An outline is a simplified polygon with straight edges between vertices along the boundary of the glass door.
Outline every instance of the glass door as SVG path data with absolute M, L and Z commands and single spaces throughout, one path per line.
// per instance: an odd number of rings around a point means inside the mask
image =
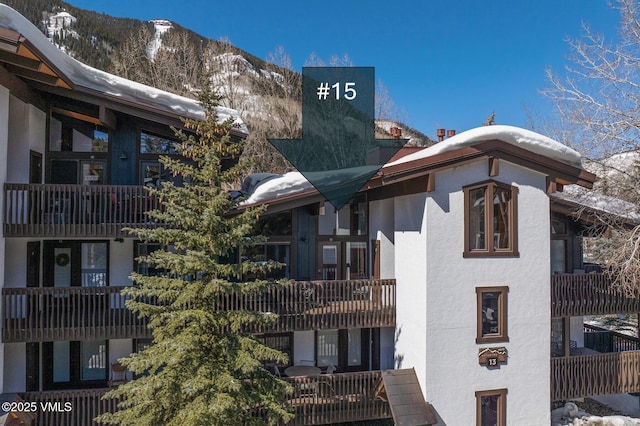
M 320 242 L 319 245 L 318 255 L 319 259 L 318 260 L 317 279 L 325 281 L 338 280 L 342 279 L 341 247 L 339 242 Z

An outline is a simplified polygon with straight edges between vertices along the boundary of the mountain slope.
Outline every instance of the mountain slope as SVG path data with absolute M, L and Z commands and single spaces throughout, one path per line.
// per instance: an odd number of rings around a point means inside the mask
M 302 120 L 301 101 L 301 75 L 290 69 L 290 60 L 284 51 L 272 59 L 283 67 L 267 62 L 227 42 L 211 40 L 167 20 L 142 21 L 137 19 L 119 18 L 77 8 L 60 0 L 1 0 L 6 4 L 20 12 L 45 33 L 55 45 L 83 63 L 108 72 L 184 96 L 195 97 L 195 88 L 201 87 L 205 68 L 211 73 L 214 85 L 223 96 L 222 105 L 238 109 L 251 132 L 247 152 L 254 160 L 255 170 L 281 172 L 291 168 L 266 141 L 266 137 L 291 138 L 300 136 Z M 434 143 L 427 136 L 401 123 L 388 121 L 378 121 L 376 128 L 378 138 L 390 137 L 389 127 L 393 126 L 403 129 L 403 137 L 410 138 L 411 146 L 428 146 Z

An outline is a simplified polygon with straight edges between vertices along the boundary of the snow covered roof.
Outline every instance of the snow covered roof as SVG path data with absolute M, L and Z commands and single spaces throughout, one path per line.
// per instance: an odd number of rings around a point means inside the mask
M 392 166 L 450 151 L 477 144 L 477 143 L 495 139 L 511 144 L 575 167 L 582 168 L 581 155 L 576 151 L 550 138 L 532 131 L 508 125 L 492 125 L 471 129 L 451 137 L 428 148 L 402 158 L 385 166 Z
M 395 173 L 401 173 L 404 164 L 410 167 L 410 163 L 448 152 L 494 140 L 498 140 L 570 166 L 576 170 L 582 171 L 581 156 L 578 152 L 552 139 L 528 130 L 506 125 L 497 125 L 493 126 L 485 126 L 463 132 L 435 145 L 405 156 L 395 161 L 385 164 L 379 173 L 385 178 L 392 168 Z M 251 191 L 245 192 L 246 200 L 244 204 L 263 202 L 298 193 L 311 189 L 312 185 L 307 181 L 301 173 L 293 172 L 276 177 L 272 176 L 263 182 L 255 182 Z
M 132 103 L 143 105 L 152 110 L 158 110 L 168 112 L 179 117 L 184 117 L 198 119 L 204 119 L 204 112 L 198 101 L 177 95 L 149 86 L 128 80 L 91 67 L 80 62 L 61 51 L 50 42 L 40 30 L 18 12 L 6 5 L 0 3 L 0 28 L 5 28 L 20 34 L 28 40 L 34 48 L 68 80 L 74 85 L 74 89 L 78 89 L 95 94 L 106 96 L 117 101 Z M 232 116 L 242 132 L 248 133 L 246 126 L 241 120 L 238 112 L 230 108 L 218 107 L 218 114 L 221 122 Z
M 617 216 L 618 218 L 625 219 L 636 224 L 640 224 L 640 214 L 635 204 L 613 197 L 585 189 L 574 185 L 563 188 L 563 192 L 558 192 L 551 194 L 551 197 L 562 201 L 567 201 L 576 205 L 581 206 L 593 211 Z

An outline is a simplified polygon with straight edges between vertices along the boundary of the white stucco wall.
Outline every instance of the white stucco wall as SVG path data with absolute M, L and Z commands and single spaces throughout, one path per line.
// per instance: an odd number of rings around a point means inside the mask
M 520 256 L 515 258 L 463 258 L 464 230 L 464 200 L 461 187 L 488 180 L 486 160 L 438 173 L 436 177 L 436 191 L 432 193 L 397 197 L 396 202 L 395 264 L 398 289 L 397 324 L 398 341 L 396 357 L 402 359 L 401 368 L 415 367 L 427 400 L 432 403 L 446 424 L 457 425 L 475 424 L 475 391 L 507 388 L 507 424 L 549 424 L 550 267 L 549 252 L 549 204 L 545 189 L 545 176 L 501 160 L 499 176 L 493 179 L 518 186 L 518 247 Z M 508 286 L 508 326 L 509 342 L 494 344 L 476 344 L 476 287 Z M 507 347 L 509 361 L 498 369 L 488 369 L 478 364 L 478 352 L 481 347 Z
M 26 343 L 4 343 L 4 350 L 5 356 L 3 365 L 4 377 L 2 393 L 23 392 L 26 388 Z
M 383 199 L 385 200 L 372 201 L 369 206 L 369 234 L 372 238 L 380 241 L 380 279 L 387 279 L 395 278 L 394 233 L 394 203 L 393 199 Z
M 26 287 L 26 273 L 27 239 L 19 238 L 12 238 L 5 241 L 6 249 L 6 255 L 4 258 L 4 271 L 5 269 L 4 284 L 4 288 L 22 288 Z
M 396 335 L 395 368 L 415 368 L 419 378 L 424 386 L 426 352 L 427 348 L 426 330 L 427 312 L 426 296 L 427 278 L 426 261 L 427 253 L 426 248 L 425 194 L 416 194 L 396 198 L 394 205 L 394 227 L 396 286 Z
M 46 130 L 46 114 L 32 105 L 27 104 L 12 96 L 10 99 L 9 134 L 8 159 L 10 158 L 7 169 L 7 182 L 16 183 L 25 183 L 29 181 L 29 172 L 30 150 L 36 151 L 44 155 Z

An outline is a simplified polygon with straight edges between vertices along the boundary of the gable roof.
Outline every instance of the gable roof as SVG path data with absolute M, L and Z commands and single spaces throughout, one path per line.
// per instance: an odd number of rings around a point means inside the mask
M 582 168 L 580 154 L 565 145 L 537 133 L 511 126 L 487 126 L 461 133 L 442 142 L 384 165 L 375 176 L 361 188 L 361 192 L 368 191 L 368 199 L 370 200 L 426 191 L 434 185 L 436 172 L 474 161 L 487 160 L 489 174 L 497 170 L 498 161 L 502 159 L 548 175 L 549 185 L 553 187 L 574 184 L 589 188 L 593 186 L 596 176 Z M 280 210 L 323 200 L 323 198 L 301 174 L 294 172 L 276 178 L 272 178 L 255 187 L 252 193 L 248 194 L 244 205 L 268 203 L 271 211 Z M 350 170 L 337 170 L 334 175 L 347 177 Z
M 0 3 L 0 62 L 12 73 L 30 81 L 42 90 L 71 97 L 69 90 L 106 101 L 114 109 L 120 106 L 144 110 L 154 114 L 177 118 L 181 117 L 197 119 L 204 119 L 204 112 L 198 101 L 177 95 L 142 84 L 93 68 L 78 61 L 55 47 L 40 30 L 18 12 L 6 5 Z M 230 117 L 239 125 L 238 133 L 244 134 L 248 132 L 237 111 L 229 108 L 218 107 L 218 117 L 222 121 Z

